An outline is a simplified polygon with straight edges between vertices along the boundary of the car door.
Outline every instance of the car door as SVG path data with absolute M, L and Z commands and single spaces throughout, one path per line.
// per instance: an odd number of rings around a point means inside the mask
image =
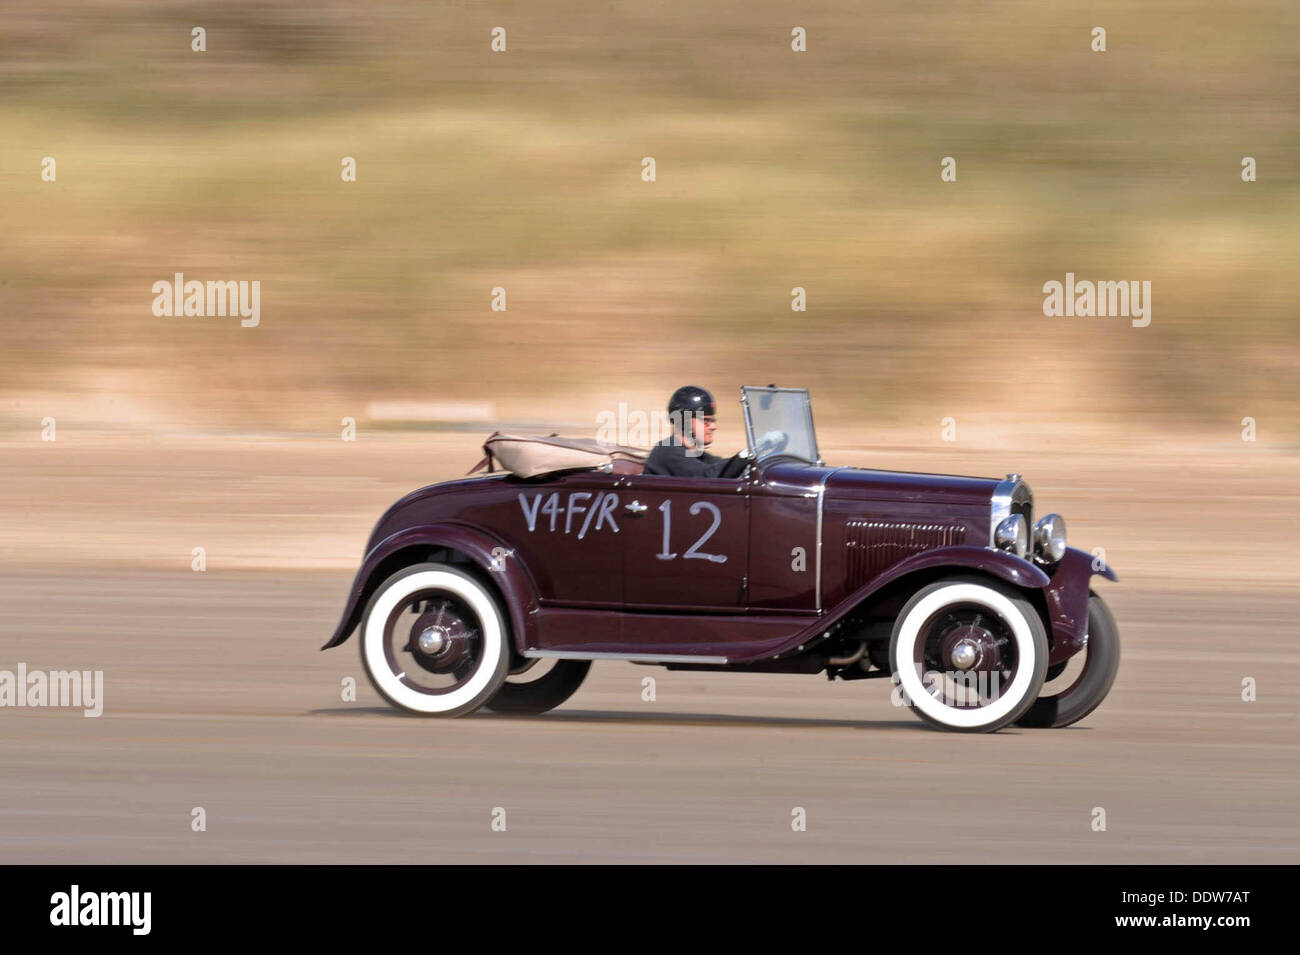
M 741 479 L 716 479 L 639 475 L 626 477 L 620 495 L 623 601 L 628 610 L 713 610 L 735 614 L 743 605 L 748 559 L 748 487 Z
M 509 528 L 509 539 L 534 577 L 542 603 L 580 607 L 618 609 L 622 604 L 621 551 L 624 545 L 620 532 L 624 522 L 617 477 L 593 470 L 563 475 L 545 482 L 521 482 L 513 487 L 514 499 L 505 506 L 506 516 L 492 526 Z

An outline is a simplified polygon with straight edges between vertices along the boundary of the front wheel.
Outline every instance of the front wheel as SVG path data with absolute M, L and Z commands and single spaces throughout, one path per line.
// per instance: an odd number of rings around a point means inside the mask
M 1113 615 L 1101 597 L 1093 594 L 1089 598 L 1088 628 L 1085 650 L 1064 662 L 1072 665 L 1078 657 L 1083 656 L 1082 666 L 1074 676 L 1067 675 L 1060 682 L 1066 685 L 1058 691 L 1051 686 L 1046 687 L 1050 695 L 1041 695 L 1017 722 L 1025 727 L 1064 727 L 1079 721 L 1095 710 L 1109 693 L 1117 674 L 1120 656 L 1118 628 Z
M 511 655 L 504 617 L 492 591 L 477 578 L 445 564 L 423 563 L 401 570 L 386 580 L 371 598 L 363 618 L 360 643 L 363 665 L 376 690 L 396 707 L 424 715 L 452 717 L 472 712 L 493 696 L 506 678 Z
M 1045 626 L 1035 607 L 1021 593 L 999 582 L 979 577 L 951 577 L 923 587 L 905 605 L 894 623 L 890 646 L 896 703 L 908 705 L 918 717 L 940 728 L 965 732 L 993 732 L 1017 720 L 1035 702 L 1044 681 L 1049 651 Z

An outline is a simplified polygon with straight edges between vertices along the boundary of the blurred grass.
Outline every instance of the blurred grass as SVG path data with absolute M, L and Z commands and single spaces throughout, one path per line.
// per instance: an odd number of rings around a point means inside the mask
M 821 4 L 808 12 L 773 3 L 546 3 L 524 4 L 57 3 L 5 9 L 0 35 L 0 393 L 123 391 L 142 414 L 208 427 L 328 429 L 370 400 L 397 397 L 493 398 L 508 417 L 559 399 L 579 420 L 620 400 L 655 400 L 686 379 L 727 389 L 772 380 L 814 388 L 820 418 L 890 421 L 937 414 L 1089 415 L 1141 427 L 1260 418 L 1294 439 L 1300 365 L 1296 319 L 1300 10 L 1293 3 Z M 262 327 L 248 330 L 227 319 L 155 319 L 150 285 L 180 270 L 189 278 L 262 281 Z M 1041 285 L 1070 271 L 1081 278 L 1152 281 L 1153 324 L 1140 330 L 1123 319 L 1044 319 Z M 507 27 L 510 53 L 489 53 L 491 27 Z M 808 28 L 809 53 L 789 52 L 791 26 Z M 357 157 L 359 182 L 340 182 L 341 157 Z M 1239 181 L 1244 155 L 1258 159 L 1260 182 Z M 958 182 L 939 181 L 941 157 L 957 157 Z M 190 52 L 190 27 L 207 28 L 207 53 Z M 790 289 L 807 288 L 809 312 L 790 312 Z M 509 311 L 489 311 L 489 291 L 507 287 Z M 1106 27 L 1109 52 L 1091 53 L 1089 31 Z M 58 183 L 39 181 L 44 155 L 58 160 Z M 657 158 L 658 182 L 640 181 L 640 159 Z

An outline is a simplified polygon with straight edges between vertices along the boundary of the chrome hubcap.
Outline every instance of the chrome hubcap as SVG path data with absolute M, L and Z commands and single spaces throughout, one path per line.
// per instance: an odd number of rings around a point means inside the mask
M 417 640 L 418 647 L 424 654 L 435 655 L 443 651 L 448 646 L 448 633 L 446 628 L 441 626 L 430 626 L 420 633 Z
M 953 648 L 951 652 L 951 662 L 957 669 L 965 671 L 971 668 L 975 663 L 978 657 L 978 649 L 974 641 L 967 639 L 961 639 Z

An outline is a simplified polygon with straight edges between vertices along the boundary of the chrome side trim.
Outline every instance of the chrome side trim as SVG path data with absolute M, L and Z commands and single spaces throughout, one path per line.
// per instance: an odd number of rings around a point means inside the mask
M 826 486 L 832 476 L 839 471 L 847 469 L 847 466 L 839 466 L 829 471 L 825 474 L 821 483 L 817 487 L 815 573 L 815 610 L 820 613 L 822 609 L 822 560 L 823 538 L 823 511 Z
M 633 653 L 564 651 L 548 650 L 524 650 L 521 655 L 527 658 L 588 660 L 617 660 L 642 663 L 686 663 L 727 664 L 729 658 L 713 656 L 644 654 Z

